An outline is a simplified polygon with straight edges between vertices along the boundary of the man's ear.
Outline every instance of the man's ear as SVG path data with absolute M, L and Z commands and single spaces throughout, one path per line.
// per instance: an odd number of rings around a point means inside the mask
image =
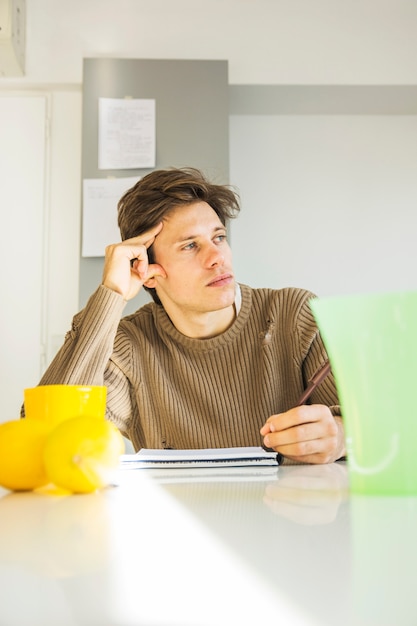
M 145 287 L 151 288 L 155 288 L 156 286 L 156 281 L 155 277 L 151 277 L 143 283 Z
M 145 287 L 152 288 L 156 288 L 157 284 L 156 278 L 159 276 L 163 278 L 167 278 L 167 275 L 163 267 L 157 264 L 153 264 L 152 267 L 153 271 L 152 276 L 151 276 L 143 283 Z

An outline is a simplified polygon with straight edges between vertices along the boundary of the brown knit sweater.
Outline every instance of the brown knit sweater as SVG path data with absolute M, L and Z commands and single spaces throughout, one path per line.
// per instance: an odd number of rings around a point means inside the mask
M 299 289 L 254 289 L 241 284 L 242 301 L 240 311 L 231 327 L 221 335 L 208 339 L 189 338 L 177 331 L 161 306 L 150 302 L 133 314 L 120 319 L 125 303 L 120 295 L 101 285 L 91 297 L 84 310 L 77 314 L 63 346 L 41 380 L 41 384 L 105 384 L 108 388 L 107 415 L 132 442 L 135 448 L 188 448 L 254 446 L 261 445 L 260 428 L 269 416 L 285 411 L 295 405 L 308 380 L 327 357 L 308 303 L 313 294 Z M 329 405 L 334 413 L 339 413 L 338 402 L 334 381 L 330 374 L 311 397 L 310 402 Z

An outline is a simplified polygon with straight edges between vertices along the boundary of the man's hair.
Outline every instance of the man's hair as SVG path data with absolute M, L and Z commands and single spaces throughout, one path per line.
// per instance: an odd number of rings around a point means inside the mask
M 240 209 L 239 196 L 229 186 L 213 184 L 198 169 L 192 168 L 173 168 L 164 170 L 156 170 L 145 176 L 123 195 L 118 204 L 118 223 L 122 240 L 133 238 L 145 232 L 159 224 L 168 213 L 180 206 L 192 204 L 198 202 L 206 202 L 217 214 L 222 224 L 226 226 L 229 219 L 236 217 Z M 155 289 L 145 287 L 156 303 L 161 304 Z M 155 261 L 151 245 L 148 251 L 148 255 L 150 263 Z

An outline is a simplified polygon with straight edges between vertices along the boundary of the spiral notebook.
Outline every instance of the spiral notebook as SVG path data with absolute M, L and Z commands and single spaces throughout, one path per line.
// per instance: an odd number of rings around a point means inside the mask
M 172 468 L 189 468 L 238 467 L 249 467 L 278 466 L 278 456 L 276 452 L 269 452 L 260 447 L 234 447 L 230 448 L 202 449 L 183 449 L 179 450 L 163 449 L 159 450 L 143 448 L 135 454 L 121 455 L 121 469 Z

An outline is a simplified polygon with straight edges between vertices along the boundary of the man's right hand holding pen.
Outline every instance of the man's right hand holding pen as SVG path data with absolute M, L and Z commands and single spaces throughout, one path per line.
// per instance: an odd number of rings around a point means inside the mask
M 305 391 L 299 399 L 297 406 L 284 413 L 270 416 L 259 432 L 264 438 L 263 443 L 265 447 L 276 451 L 285 457 L 294 461 L 308 463 L 331 463 L 346 455 L 344 429 L 342 417 L 333 415 L 328 407 L 320 404 L 304 405 L 305 402 L 330 371 L 330 365 L 328 361 L 314 374 Z

